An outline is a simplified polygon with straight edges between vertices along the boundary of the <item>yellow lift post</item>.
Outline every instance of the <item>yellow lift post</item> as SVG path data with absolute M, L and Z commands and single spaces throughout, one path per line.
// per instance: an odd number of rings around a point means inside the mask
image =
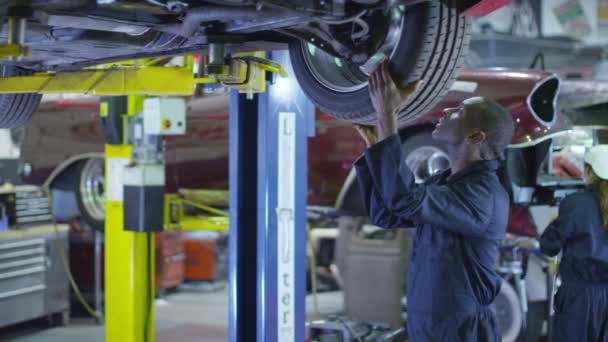
M 285 70 L 274 62 L 263 58 L 263 53 L 238 54 L 221 68 L 208 71 L 205 77 L 195 77 L 193 56 L 185 56 L 181 66 L 158 66 L 159 59 L 113 63 L 75 71 L 35 73 L 29 76 L 0 77 L 0 93 L 80 93 L 104 96 L 117 96 L 128 95 L 126 109 L 122 116 L 125 121 L 142 110 L 144 96 L 159 95 L 194 95 L 196 84 L 209 83 L 221 83 L 228 87 L 237 89 L 243 93 L 257 93 L 266 91 L 266 73 L 271 72 L 286 76 Z M 154 342 L 154 307 L 153 302 L 155 293 L 154 278 L 154 237 L 152 233 L 139 233 L 124 230 L 124 203 L 122 197 L 122 171 L 132 158 L 133 146 L 127 144 L 125 132 L 121 142 L 105 145 L 106 163 L 105 283 L 105 308 L 106 342 Z M 204 207 L 214 215 L 206 219 L 181 216 L 179 226 L 187 230 L 196 229 L 227 230 L 227 219 L 225 213 Z M 27 47 L 9 41 L 8 45 L 0 46 L 0 58 L 19 58 L 28 54 Z M 175 196 L 168 196 L 165 204 L 170 204 L 199 206 Z M 100 116 L 109 115 L 109 105 L 103 101 L 100 106 Z M 166 228 L 175 228 L 175 221 Z
M 129 145 L 124 140 L 119 144 L 105 144 L 106 194 L 105 248 L 104 254 L 105 262 L 105 341 L 119 341 L 150 342 L 154 341 L 154 275 L 155 265 L 154 250 L 155 246 L 153 233 L 139 233 L 124 230 L 124 212 L 121 179 L 124 167 L 131 161 L 133 146 Z M 123 115 L 125 120 L 143 109 L 143 96 L 128 96 L 125 111 Z M 99 114 L 103 117 L 108 115 L 108 102 L 102 102 Z

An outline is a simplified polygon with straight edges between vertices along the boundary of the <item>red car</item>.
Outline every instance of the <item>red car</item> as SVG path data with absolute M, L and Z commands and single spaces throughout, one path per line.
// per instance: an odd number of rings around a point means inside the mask
M 104 216 L 103 135 L 99 122 L 96 98 L 79 98 L 72 100 L 58 100 L 44 103 L 28 125 L 22 149 L 22 160 L 32 166 L 32 173 L 23 181 L 36 184 L 52 181 L 54 188 L 74 192 L 82 217 L 94 227 L 101 228 Z M 408 137 L 403 143 L 408 154 L 407 161 L 420 179 L 448 166 L 447 157 L 442 148 L 431 139 L 430 133 L 443 108 L 457 105 L 461 100 L 473 96 L 484 96 L 496 99 L 513 113 L 517 128 L 513 144 L 519 146 L 530 145 L 565 129 L 565 125 L 556 115 L 555 105 L 559 87 L 559 79 L 550 73 L 530 71 L 495 70 L 465 70 L 453 85 L 446 97 L 432 110 L 419 118 L 407 123 Z M 207 96 L 189 99 L 187 135 L 167 138 L 167 191 L 174 192 L 179 188 L 227 189 L 228 173 L 228 109 L 229 101 L 227 96 Z M 354 161 L 365 147 L 349 122 L 334 119 L 318 111 L 316 123 L 316 136 L 309 140 L 309 205 L 334 206 Z M 201 170 L 193 173 L 187 170 Z

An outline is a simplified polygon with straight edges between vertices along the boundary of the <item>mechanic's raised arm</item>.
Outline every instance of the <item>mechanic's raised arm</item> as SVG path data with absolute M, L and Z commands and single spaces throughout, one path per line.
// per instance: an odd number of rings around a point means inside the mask
M 383 211 L 387 217 L 394 217 L 394 220 L 409 221 L 420 224 L 427 223 L 448 230 L 467 235 L 482 237 L 488 228 L 494 209 L 491 190 L 487 185 L 481 182 L 459 182 L 443 185 L 430 185 L 416 184 L 414 175 L 404 162 L 400 136 L 396 134 L 370 147 L 361 159 L 365 161 L 369 173 L 367 182 L 370 189 L 362 189 L 379 203 L 375 207 L 382 207 Z M 371 215 L 377 214 L 368 207 Z M 364 168 L 359 165 L 358 170 Z
M 413 227 L 413 222 L 392 214 L 385 206 L 382 199 L 379 195 L 375 188 L 364 156 L 363 156 L 354 163 L 356 169 L 357 177 L 362 197 L 367 213 L 369 219 L 371 223 L 379 227 L 386 228 L 408 228 Z
M 572 233 L 573 227 L 575 227 L 573 213 L 576 212 L 574 208 L 576 204 L 567 197 L 560 203 L 557 219 L 550 223 L 543 233 L 540 238 L 540 248 L 542 253 L 551 256 L 556 256 L 563 248 L 567 240 Z

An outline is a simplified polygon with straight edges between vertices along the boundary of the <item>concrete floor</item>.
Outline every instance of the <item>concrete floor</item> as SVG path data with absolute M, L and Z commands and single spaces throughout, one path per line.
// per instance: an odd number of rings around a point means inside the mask
M 190 289 L 167 295 L 164 299 L 157 300 L 155 307 L 156 313 L 155 322 L 156 342 L 207 341 L 205 342 L 227 341 L 228 313 L 228 295 L 226 286 L 224 284 L 213 290 Z M 28 324 L 22 324 L 13 328 L 0 330 L 0 341 L 25 342 L 82 342 L 104 342 L 104 327 L 87 321 L 72 321 L 68 326 L 49 328 L 42 323 Z M 343 297 L 341 292 L 327 292 L 319 294 L 318 301 L 320 317 L 341 313 L 343 306 Z M 307 296 L 307 316 L 309 320 L 317 318 L 313 316 L 313 305 L 312 296 Z

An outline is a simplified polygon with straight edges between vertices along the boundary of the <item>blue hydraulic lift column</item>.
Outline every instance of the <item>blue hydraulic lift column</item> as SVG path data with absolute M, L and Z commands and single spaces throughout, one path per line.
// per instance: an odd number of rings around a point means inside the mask
M 230 112 L 230 179 L 229 284 L 229 342 L 255 341 L 262 342 L 300 342 L 304 340 L 305 315 L 307 159 L 307 138 L 314 135 L 315 107 L 303 94 L 294 77 L 287 51 L 270 52 L 269 57 L 282 65 L 290 75 L 286 78 L 275 75 L 273 82 L 269 82 L 267 93 L 255 95 L 250 99 L 235 92 L 231 93 Z

